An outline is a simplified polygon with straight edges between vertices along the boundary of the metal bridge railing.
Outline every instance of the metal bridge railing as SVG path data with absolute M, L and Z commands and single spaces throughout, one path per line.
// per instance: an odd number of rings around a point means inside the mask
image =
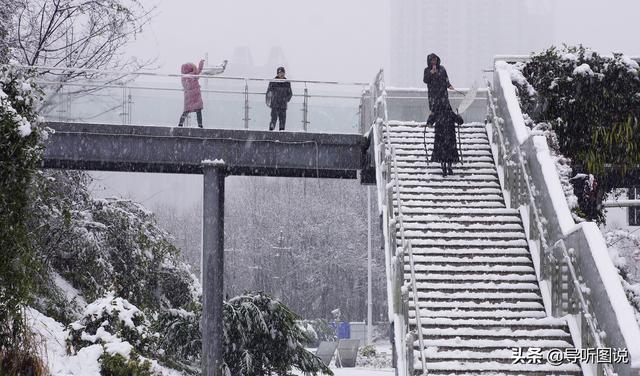
M 167 74 L 152 72 L 117 72 L 75 68 L 13 65 L 15 67 L 33 72 L 36 81 L 45 92 L 45 100 L 40 112 L 47 121 L 176 126 L 183 109 L 184 98 L 180 78 L 195 75 Z M 366 83 L 310 80 L 285 80 L 291 82 L 293 96 L 288 105 L 286 127 L 287 131 L 302 131 L 340 133 L 361 133 L 360 113 L 362 96 Z M 201 74 L 199 78 L 204 107 L 202 112 L 204 128 L 226 128 L 267 130 L 270 120 L 270 111 L 265 102 L 266 89 L 272 78 L 251 78 Z M 190 114 L 186 126 L 195 126 L 195 114 Z M 75 75 L 71 81 L 65 81 L 69 74 Z

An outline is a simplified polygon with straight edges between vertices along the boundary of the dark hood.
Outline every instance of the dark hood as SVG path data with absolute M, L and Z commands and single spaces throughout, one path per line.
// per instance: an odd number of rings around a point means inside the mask
M 438 55 L 434 54 L 436 53 L 432 53 L 427 56 L 427 64 L 429 65 L 431 64 L 431 60 L 434 56 L 437 60 L 437 66 L 439 67 L 441 64 L 441 60 Z

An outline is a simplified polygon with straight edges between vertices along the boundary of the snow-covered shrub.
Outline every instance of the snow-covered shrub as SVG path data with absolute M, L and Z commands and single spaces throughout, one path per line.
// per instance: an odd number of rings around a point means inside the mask
M 573 164 L 573 172 L 596 176 L 596 191 L 577 194 L 583 214 L 588 218 L 602 222 L 604 218 L 599 202 L 614 188 L 618 187 L 628 172 L 640 163 L 640 68 L 636 62 L 621 54 L 615 54 L 611 57 L 602 56 L 584 47 L 565 47 L 561 51 L 553 47 L 542 53 L 533 56 L 529 62 L 515 64 L 511 73 L 512 79 L 517 88 L 522 110 L 532 119 L 527 123 L 534 128 L 537 124 L 544 123 L 551 138 L 550 147 L 557 156 L 562 156 Z M 607 164 L 616 166 L 615 170 L 604 171 Z M 585 191 L 582 183 L 580 191 Z
M 159 313 L 153 323 L 153 330 L 159 334 L 158 343 L 158 348 L 163 352 L 163 358 L 173 364 L 178 365 L 182 368 L 197 365 L 200 360 L 201 354 L 201 334 L 200 321 L 202 314 L 202 305 L 198 302 L 193 302 L 182 309 L 170 309 Z
M 223 316 L 224 344 L 224 367 L 226 375 L 253 376 L 277 374 L 288 375 L 295 368 L 310 375 L 327 374 L 332 375 L 331 371 L 314 355 L 304 348 L 304 344 L 310 340 L 309 335 L 297 324 L 298 317 L 280 302 L 262 293 L 247 293 L 224 302 Z M 201 334 L 200 323 L 202 315 L 202 304 L 194 302 L 183 309 L 166 311 L 159 315 L 152 328 L 159 334 L 158 345 L 168 363 L 184 369 L 198 365 L 201 357 Z
M 376 347 L 370 344 L 368 345 L 366 345 L 360 348 L 359 352 L 359 356 L 360 355 L 364 357 L 375 357 L 376 355 Z
M 115 297 L 113 293 L 108 293 L 105 297 L 97 300 L 87 306 L 83 313 L 83 317 L 69 326 L 69 337 L 68 341 L 73 350 L 78 351 L 83 348 L 95 344 L 103 344 L 107 353 L 119 353 L 127 358 L 134 348 L 140 352 L 145 353 L 149 351 L 155 342 L 155 338 L 149 330 L 150 324 L 144 313 L 135 306 L 123 298 Z
M 99 360 L 101 364 L 100 373 L 101 376 L 152 376 L 153 374 L 151 370 L 151 363 L 147 360 L 142 361 L 137 355 L 133 354 L 128 358 L 126 358 L 119 354 L 112 355 L 108 353 L 104 353 Z
M 365 345 L 359 349 L 358 354 L 356 361 L 356 365 L 359 367 L 376 368 L 392 368 L 392 360 L 390 354 L 383 353 L 378 353 L 374 345 Z
M 43 153 L 42 142 L 47 133 L 38 125 L 40 119 L 35 110 L 41 97 L 41 92 L 36 86 L 33 79 L 22 72 L 3 65 L 0 69 L 0 363 L 3 352 L 20 348 L 25 334 L 22 308 L 33 296 L 34 277 L 39 269 L 35 251 L 30 241 L 30 231 L 28 221 L 32 214 L 28 209 L 32 198 L 32 182 Z
M 328 320 L 324 319 L 315 319 L 313 320 L 302 320 L 298 321 L 298 325 L 307 335 L 309 339 L 309 342 L 305 343 L 305 347 L 317 347 L 321 341 L 333 341 L 337 340 L 335 328 L 331 326 Z
M 613 230 L 604 234 L 610 256 L 620 275 L 622 285 L 629 301 L 636 312 L 636 319 L 640 325 L 640 237 L 625 230 Z
M 253 375 L 290 374 L 292 367 L 297 369 L 308 375 L 332 374 L 328 367 L 317 357 L 303 347 L 303 343 L 309 340 L 308 336 L 296 325 L 297 315 L 291 311 L 280 302 L 262 293 L 247 293 L 230 299 L 224 306 L 224 366 L 226 375 Z

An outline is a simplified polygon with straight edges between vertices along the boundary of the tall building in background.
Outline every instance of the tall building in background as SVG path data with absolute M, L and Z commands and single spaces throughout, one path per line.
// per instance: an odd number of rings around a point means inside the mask
M 225 75 L 230 76 L 265 78 L 270 78 L 275 76 L 277 67 L 284 66 L 289 74 L 290 72 L 283 50 L 280 46 L 275 46 L 271 47 L 266 63 L 261 65 L 254 64 L 250 48 L 247 46 L 239 46 L 234 49 L 232 57 L 229 61 Z
M 423 87 L 422 78 L 423 71 L 427 64 L 426 58 L 429 53 L 434 52 L 438 54 L 446 67 L 453 85 L 459 87 L 467 87 L 482 77 L 482 69 L 491 67 L 494 54 L 524 54 L 545 49 L 553 44 L 554 37 L 553 4 L 551 0 L 410 0 L 392 1 L 390 6 L 391 46 L 390 84 L 394 86 L 415 87 Z

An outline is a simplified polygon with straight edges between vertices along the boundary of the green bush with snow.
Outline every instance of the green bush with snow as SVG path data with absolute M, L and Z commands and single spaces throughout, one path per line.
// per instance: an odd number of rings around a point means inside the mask
M 566 47 L 560 50 L 553 47 L 542 53 L 533 55 L 530 61 L 514 65 L 518 72 L 511 77 L 518 90 L 518 95 L 523 112 L 527 114 L 527 122 L 531 127 L 549 131 L 550 146 L 556 153 L 569 159 L 575 173 L 597 176 L 597 185 L 590 185 L 588 194 L 594 199 L 588 198 L 581 192 L 577 193 L 583 215 L 590 220 L 604 221 L 604 217 L 599 202 L 614 188 L 625 186 L 630 171 L 640 164 L 640 68 L 637 62 L 621 54 L 615 54 L 611 57 L 603 56 L 582 46 Z M 605 171 L 605 165 L 612 166 Z
M 29 220 L 33 214 L 29 211 L 32 196 L 32 183 L 43 154 L 42 142 L 47 132 L 38 125 L 39 119 L 35 109 L 42 95 L 32 77 L 3 65 L 0 69 L 0 362 L 3 352 L 14 349 L 22 344 L 25 334 L 22 307 L 33 299 L 34 276 L 41 269 L 30 239 Z
M 113 293 L 108 293 L 105 297 L 97 300 L 86 306 L 81 319 L 70 324 L 70 333 L 69 344 L 74 351 L 78 351 L 84 347 L 96 344 L 103 344 L 108 352 L 111 347 L 121 349 L 127 356 L 133 347 L 141 353 L 147 353 L 152 349 L 155 338 L 149 330 L 150 324 L 145 314 L 134 305 L 122 298 L 115 297 Z
M 147 360 L 142 361 L 137 355 L 132 355 L 129 359 L 119 354 L 112 355 L 105 352 L 100 358 L 101 367 L 100 372 L 100 376 L 152 376 L 153 374 L 151 370 L 151 363 Z

